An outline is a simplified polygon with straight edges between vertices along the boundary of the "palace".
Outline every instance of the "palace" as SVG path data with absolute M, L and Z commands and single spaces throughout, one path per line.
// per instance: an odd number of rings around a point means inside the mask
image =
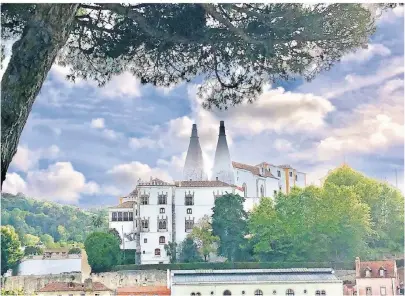
M 227 193 L 238 194 L 245 197 L 244 207 L 248 212 L 259 202 L 261 197 L 273 197 L 279 192 L 289 193 L 293 186 L 306 187 L 306 175 L 287 165 L 278 166 L 263 162 L 257 165 L 250 165 L 237 162 L 232 162 L 227 143 L 224 122 L 221 121 L 211 180 L 208 180 L 207 173 L 204 169 L 204 162 L 196 125 L 193 125 L 183 173 L 183 180 L 169 183 L 152 177 L 148 182 L 139 180 L 135 189 L 127 196 L 120 199 L 120 204 L 109 209 L 109 227 L 117 230 L 121 238 L 121 248 L 136 250 L 137 263 L 144 264 L 151 264 L 168 263 L 169 259 L 164 248 L 167 243 L 172 242 L 181 243 L 191 231 L 195 223 L 205 215 L 212 215 L 215 199 Z

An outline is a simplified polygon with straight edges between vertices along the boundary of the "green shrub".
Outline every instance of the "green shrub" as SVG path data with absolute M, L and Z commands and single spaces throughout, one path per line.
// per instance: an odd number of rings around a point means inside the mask
M 68 254 L 81 254 L 81 250 L 80 248 L 74 247 L 75 248 L 71 248 L 68 252 Z

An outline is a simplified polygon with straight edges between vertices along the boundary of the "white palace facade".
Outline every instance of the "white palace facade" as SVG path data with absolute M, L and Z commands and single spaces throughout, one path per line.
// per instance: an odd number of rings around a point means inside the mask
M 226 138 L 224 122 L 220 121 L 219 134 L 211 180 L 209 180 L 205 171 L 201 148 L 197 132 L 197 126 L 193 123 L 191 136 L 183 173 L 183 181 L 167 182 L 154 178 L 146 182 L 139 180 L 135 188 L 128 196 L 120 198 L 119 205 L 109 208 L 109 228 L 115 228 L 121 237 L 121 248 L 135 250 L 140 264 L 157 264 L 170 262 L 163 246 L 171 242 L 181 243 L 191 231 L 195 223 L 205 215 L 212 215 L 215 199 L 227 193 L 238 194 L 245 197 L 245 208 L 248 212 L 259 202 L 261 197 L 274 197 L 278 192 L 289 193 L 293 186 L 306 187 L 306 175 L 287 165 L 278 166 L 263 162 L 257 165 L 249 165 L 231 161 Z

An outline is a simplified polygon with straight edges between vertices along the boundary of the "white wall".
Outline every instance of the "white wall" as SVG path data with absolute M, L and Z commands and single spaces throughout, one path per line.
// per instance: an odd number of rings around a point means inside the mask
M 125 249 L 136 249 L 136 242 L 135 240 L 131 241 L 124 237 L 123 236 L 123 232 L 127 234 L 136 232 L 135 223 L 135 213 L 133 208 L 120 208 L 112 209 L 113 208 L 109 209 L 109 229 L 113 228 L 117 230 L 123 243 L 121 243 L 120 248 L 123 249 L 123 245 L 125 245 Z M 115 212 L 133 212 L 134 221 L 112 221 L 112 213 Z
M 343 286 L 342 282 L 338 283 L 307 283 L 275 282 L 273 283 L 269 282 L 267 283 L 255 283 L 235 284 L 231 283 L 215 284 L 212 283 L 208 284 L 198 284 L 176 285 L 172 285 L 171 290 L 171 295 L 190 295 L 198 292 L 202 295 L 211 295 L 213 291 L 215 296 L 222 296 L 225 290 L 229 290 L 234 295 L 243 295 L 241 291 L 245 291 L 245 295 L 255 295 L 254 292 L 258 289 L 262 290 L 263 295 L 286 295 L 286 289 L 293 289 L 296 296 L 314 296 L 317 290 L 325 290 L 327 296 L 343 296 Z M 272 294 L 274 290 L 276 290 L 276 294 Z M 304 294 L 304 290 L 308 290 L 306 294 Z
M 161 262 L 168 263 L 169 259 L 164 249 L 164 244 L 159 244 L 159 237 L 164 235 L 166 243 L 171 240 L 172 226 L 172 205 L 173 187 L 169 186 L 143 186 L 139 186 L 139 193 L 140 197 L 143 193 L 149 194 L 149 205 L 144 205 L 140 204 L 139 219 L 149 218 L 149 232 L 141 232 L 140 236 L 141 254 L 141 264 L 157 264 Z M 158 231 L 158 217 L 163 218 L 167 218 L 167 231 Z M 167 194 L 167 204 L 163 205 L 158 205 L 158 194 L 162 193 Z M 160 256 L 155 255 L 155 249 L 160 249 Z M 165 208 L 165 214 L 160 214 L 160 208 Z

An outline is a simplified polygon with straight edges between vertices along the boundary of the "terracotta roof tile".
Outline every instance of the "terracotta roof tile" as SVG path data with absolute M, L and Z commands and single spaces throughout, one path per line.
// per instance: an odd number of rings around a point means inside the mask
M 368 261 L 360 262 L 360 277 L 364 278 L 366 273 L 366 269 L 369 268 L 371 271 L 371 277 L 374 278 L 381 278 L 380 274 L 379 276 L 379 271 L 382 266 L 386 271 L 384 277 L 388 278 L 392 278 L 395 277 L 395 268 L 396 264 L 395 260 L 386 260 L 384 261 Z
M 69 248 L 47 248 L 43 250 L 45 251 L 43 252 L 51 252 L 53 253 L 60 252 L 58 253 L 63 252 L 68 252 L 69 250 Z
M 85 291 L 89 290 L 84 284 L 80 283 L 58 282 L 52 282 L 37 291 L 38 292 L 54 292 L 73 291 Z M 92 285 L 91 291 L 112 291 L 108 288 L 103 284 L 99 282 L 93 282 Z
M 176 181 L 175 184 L 178 187 L 235 187 L 235 185 L 231 185 L 221 181 L 213 180 L 215 181 Z
M 138 286 L 136 287 L 126 287 L 118 288 L 117 290 L 117 294 L 118 296 L 131 295 L 137 296 L 142 295 L 160 295 L 158 296 L 165 295 L 170 295 L 172 291 L 165 286 Z
M 127 202 L 123 202 L 123 203 L 116 206 L 110 207 L 111 208 L 133 208 L 133 207 L 136 202 L 134 201 L 125 201 Z
M 232 162 L 233 167 L 239 169 L 241 169 L 249 171 L 253 174 L 259 176 L 274 178 L 278 179 L 272 175 L 271 172 L 264 170 L 264 174 L 262 176 L 260 173 L 260 169 L 258 166 L 254 166 L 240 163 L 236 162 Z

